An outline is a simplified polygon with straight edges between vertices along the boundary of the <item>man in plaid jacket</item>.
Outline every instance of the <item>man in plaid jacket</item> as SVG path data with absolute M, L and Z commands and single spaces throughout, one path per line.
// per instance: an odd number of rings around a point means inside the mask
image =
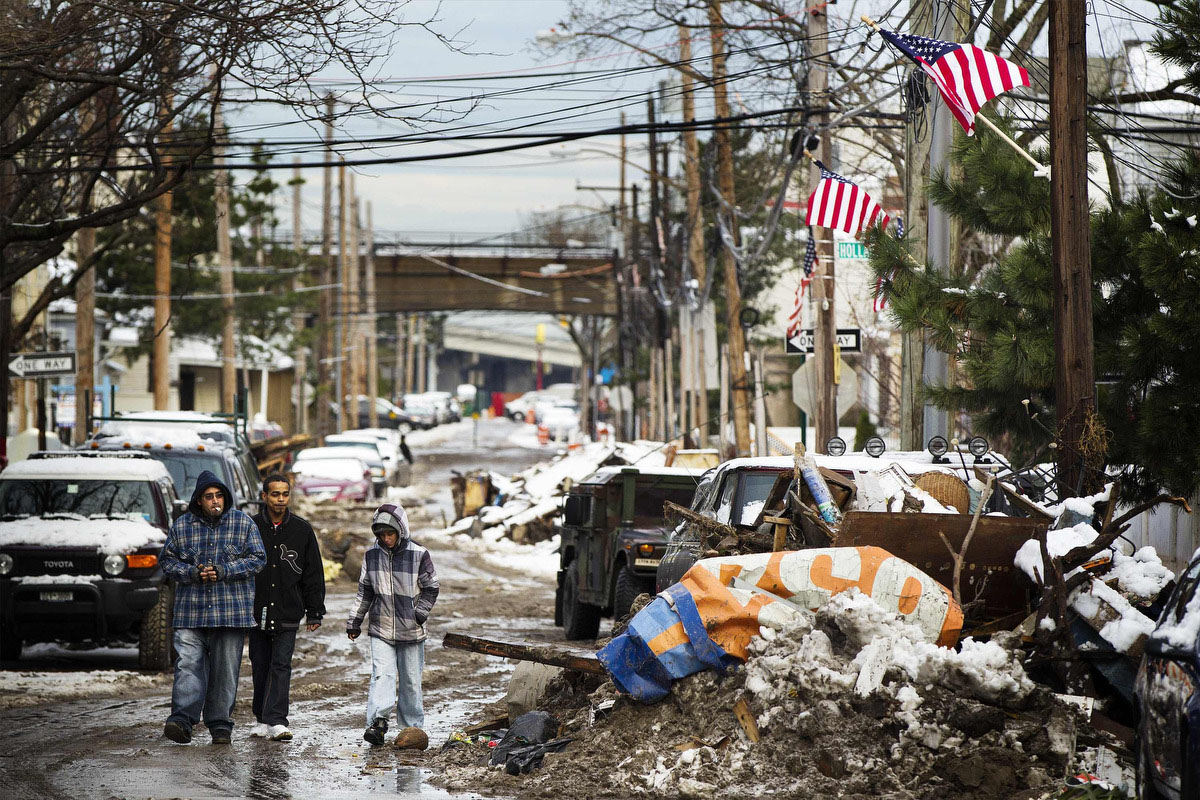
M 164 729 L 164 736 L 183 745 L 191 741 L 193 728 L 202 718 L 215 744 L 229 744 L 233 726 L 232 717 L 245 635 L 254 625 L 253 611 L 256 574 L 264 567 L 266 556 L 257 526 L 247 514 L 233 507 L 233 494 L 211 471 L 201 472 L 187 512 L 174 521 L 158 562 L 175 587 L 174 618 L 174 644 L 177 654 L 172 695 L 172 710 Z
M 364 555 L 357 596 L 347 623 L 347 635 L 352 641 L 360 635 L 362 622 L 369 610 L 371 617 L 368 631 L 371 646 L 372 672 L 367 705 L 367 727 L 363 738 L 372 745 L 383 745 L 391 711 L 396 708 L 398 721 L 404 727 L 423 729 L 422 676 L 424 660 L 425 623 L 437 599 L 439 584 L 429 551 L 411 540 L 407 515 L 401 506 L 389 503 L 380 506 L 372 518 L 372 529 L 377 541 Z

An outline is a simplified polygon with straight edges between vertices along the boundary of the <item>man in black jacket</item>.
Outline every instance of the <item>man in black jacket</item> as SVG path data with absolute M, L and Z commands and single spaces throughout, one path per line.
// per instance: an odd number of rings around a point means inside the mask
M 249 649 L 253 681 L 253 710 L 257 723 L 251 735 L 266 737 L 276 741 L 292 740 L 292 733 L 288 727 L 289 694 L 292 656 L 301 617 L 306 617 L 306 628 L 310 633 L 320 627 L 325 611 L 324 603 L 325 589 L 322 559 L 316 537 L 309 523 L 289 512 L 290 484 L 282 474 L 271 474 L 262 483 L 264 510 L 254 516 L 267 554 L 267 564 L 257 576 L 254 606 L 255 627 L 250 630 Z

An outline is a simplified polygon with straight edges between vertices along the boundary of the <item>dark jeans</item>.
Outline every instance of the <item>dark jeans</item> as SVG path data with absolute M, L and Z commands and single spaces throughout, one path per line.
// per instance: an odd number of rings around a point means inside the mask
M 252 710 L 257 721 L 270 725 L 288 725 L 289 695 L 291 672 L 291 663 L 297 634 L 297 630 L 283 630 L 273 633 L 267 633 L 255 628 L 249 631 L 249 655 L 252 667 L 253 687 Z
M 172 695 L 172 713 L 167 720 L 181 723 L 190 731 L 202 718 L 209 730 L 233 730 L 232 713 L 236 698 L 238 676 L 246 628 L 181 628 L 174 631 L 174 643 L 177 654 Z

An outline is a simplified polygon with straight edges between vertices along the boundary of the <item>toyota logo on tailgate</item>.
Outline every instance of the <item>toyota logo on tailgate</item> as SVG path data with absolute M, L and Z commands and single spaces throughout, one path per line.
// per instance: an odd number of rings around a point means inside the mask
M 44 560 L 44 566 L 49 569 L 67 569 L 72 568 L 75 566 L 73 561 L 69 560 Z

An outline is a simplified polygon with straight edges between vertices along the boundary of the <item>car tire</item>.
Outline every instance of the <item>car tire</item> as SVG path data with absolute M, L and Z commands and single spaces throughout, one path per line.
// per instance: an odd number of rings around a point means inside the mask
M 0 631 L 0 660 L 5 661 L 15 661 L 19 659 L 22 648 L 22 641 L 15 631 L 9 628 L 2 628 Z
M 406 422 L 402 422 L 397 425 L 397 429 L 400 433 L 405 434 L 409 434 L 412 430 L 412 425 Z
M 138 653 L 139 665 L 143 670 L 167 671 L 171 669 L 175 656 L 173 641 L 173 613 L 174 591 L 170 584 L 165 583 L 160 586 L 157 601 L 146 613 L 142 620 L 138 644 Z
M 509 415 L 513 422 L 521 423 L 525 421 L 525 416 L 522 414 L 513 412 Z
M 599 630 L 601 610 L 598 606 L 582 602 L 579 597 L 576 573 L 578 572 L 574 560 L 567 570 L 564 580 L 562 606 L 563 604 L 563 624 L 565 638 L 572 640 L 595 640 Z
M 647 585 L 639 578 L 631 573 L 624 564 L 616 564 L 617 573 L 613 597 L 613 618 L 618 620 L 628 615 L 630 609 L 637 596 L 644 593 L 653 593 L 653 588 Z

